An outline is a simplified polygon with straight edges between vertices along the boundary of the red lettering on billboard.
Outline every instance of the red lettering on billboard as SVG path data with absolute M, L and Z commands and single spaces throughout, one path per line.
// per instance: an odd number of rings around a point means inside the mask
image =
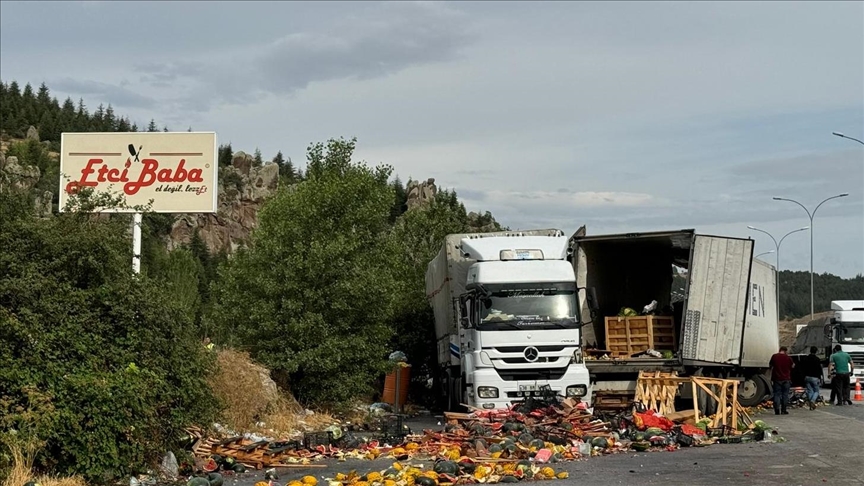
M 72 194 L 84 187 L 94 187 L 101 183 L 124 183 L 123 192 L 128 195 L 135 195 L 143 188 L 148 187 L 158 182 L 163 183 L 204 182 L 202 170 L 198 168 L 185 169 L 185 159 L 181 159 L 175 167 L 161 167 L 158 159 L 142 159 L 142 169 L 138 176 L 137 180 L 129 181 L 128 172 L 132 162 L 128 157 L 121 172 L 118 168 L 110 168 L 104 165 L 103 159 L 94 158 L 89 160 L 87 164 L 81 172 L 80 178 L 67 184 L 66 192 Z M 96 173 L 95 180 L 90 179 Z

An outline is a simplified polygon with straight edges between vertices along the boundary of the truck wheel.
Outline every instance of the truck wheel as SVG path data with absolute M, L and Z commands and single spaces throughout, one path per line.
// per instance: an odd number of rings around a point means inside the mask
M 767 393 L 767 386 L 764 380 L 757 375 L 753 375 L 745 379 L 738 387 L 738 398 L 739 404 L 745 407 L 753 407 L 759 405 L 763 400 Z

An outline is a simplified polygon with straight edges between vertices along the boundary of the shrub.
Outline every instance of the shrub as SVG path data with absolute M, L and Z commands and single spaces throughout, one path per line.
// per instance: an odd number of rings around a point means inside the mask
M 14 202 L 19 195 L 0 191 L 0 313 L 0 422 L 0 434 L 30 437 L 45 443 L 35 459 L 35 468 L 63 474 L 82 474 L 90 483 L 135 473 L 158 460 L 160 455 L 175 445 L 184 426 L 211 423 L 218 408 L 205 381 L 215 361 L 192 333 L 191 317 L 160 281 L 132 274 L 128 215 L 99 218 L 87 214 L 65 213 L 50 219 L 33 219 Z

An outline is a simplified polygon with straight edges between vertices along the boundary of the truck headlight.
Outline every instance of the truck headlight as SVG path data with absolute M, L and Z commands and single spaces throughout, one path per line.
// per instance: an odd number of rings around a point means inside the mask
M 566 388 L 566 397 L 581 397 L 587 395 L 587 385 L 571 385 Z
M 499 392 L 497 387 L 481 386 L 477 388 L 477 393 L 479 398 L 498 398 Z
M 575 349 L 571 358 L 571 363 L 575 363 L 576 364 L 581 363 L 583 362 L 583 358 L 582 349 L 577 347 L 576 351 Z

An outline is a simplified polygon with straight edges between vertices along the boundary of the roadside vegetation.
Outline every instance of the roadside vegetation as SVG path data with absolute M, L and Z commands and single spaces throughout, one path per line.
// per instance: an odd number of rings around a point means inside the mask
M 167 451 L 179 451 L 186 427 L 219 423 L 239 428 L 290 429 L 308 407 L 324 413 L 304 420 L 328 423 L 328 413 L 347 413 L 352 403 L 376 399 L 391 351 L 404 351 L 412 368 L 411 401 L 434 406 L 435 394 L 425 383 L 435 372 L 436 349 L 432 314 L 425 297 L 424 272 L 447 233 L 503 229 L 490 213 L 470 215 L 453 191 L 440 190 L 433 200 L 408 211 L 408 190 L 392 166 L 367 164 L 354 158 L 356 140 L 339 138 L 310 144 L 303 169 L 280 152 L 271 160 L 280 166 L 280 191 L 265 203 L 249 243 L 232 255 L 211 253 L 197 233 L 188 244 L 168 252 L 165 240 L 176 218 L 172 215 L 145 213 L 142 274 L 131 274 L 130 215 L 93 215 L 85 211 L 57 213 L 59 134 L 71 131 L 138 131 L 138 125 L 100 105 L 92 114 L 82 100 L 58 102 L 44 84 L 38 90 L 0 81 L 0 138 L 6 158 L 15 156 L 21 166 L 39 168 L 39 180 L 29 182 L 0 169 L 0 481 L 17 486 L 36 476 L 43 486 L 72 486 L 105 483 L 147 470 Z M 834 299 L 863 294 L 864 277 L 847 280 L 824 274 L 817 279 L 817 310 L 822 310 Z M 805 290 L 798 273 L 782 272 L 783 315 L 801 316 Z M 262 364 L 278 387 L 276 395 L 264 389 L 247 363 Z M 36 211 L 36 202 L 47 190 L 53 194 L 47 216 Z M 229 143 L 219 148 L 219 165 L 230 165 L 233 149 Z M 201 344 L 204 337 L 211 337 L 220 351 L 210 352 Z M 153 120 L 142 131 L 160 131 Z M 32 125 L 40 135 L 26 139 Z M 254 163 L 265 163 L 257 149 Z

